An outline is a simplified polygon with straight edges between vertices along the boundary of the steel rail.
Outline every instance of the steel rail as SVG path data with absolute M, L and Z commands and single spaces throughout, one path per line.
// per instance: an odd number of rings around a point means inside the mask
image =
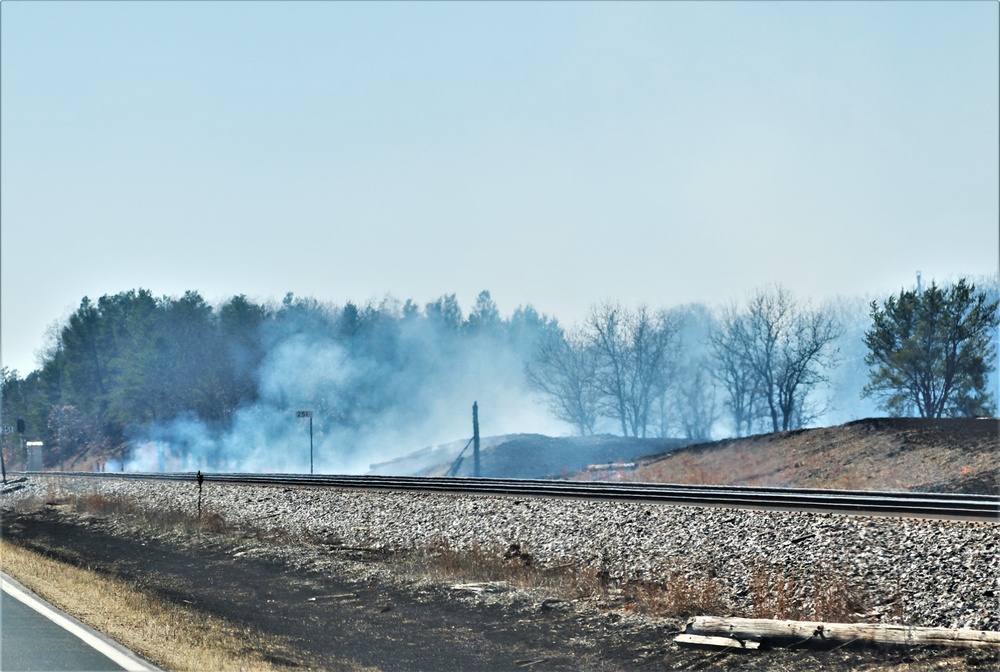
M 223 473 L 210 472 L 201 474 L 206 483 L 216 483 L 389 490 L 432 493 L 571 498 L 590 500 L 824 512 L 868 515 L 950 518 L 1000 521 L 1000 496 L 953 493 L 936 493 L 705 485 L 505 479 L 485 478 L 428 478 L 422 477 Z M 46 472 L 20 472 L 29 475 L 180 481 L 197 481 L 198 473 Z

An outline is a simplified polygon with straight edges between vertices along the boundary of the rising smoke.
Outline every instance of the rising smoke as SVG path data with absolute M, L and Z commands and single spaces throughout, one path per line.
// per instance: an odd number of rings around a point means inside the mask
M 131 438 L 132 454 L 124 468 L 130 471 L 207 471 L 308 473 L 310 466 L 309 420 L 296 417 L 297 411 L 313 411 L 313 455 L 316 473 L 364 473 L 370 465 L 426 447 L 471 436 L 471 406 L 478 400 L 483 434 L 497 435 L 522 431 L 563 435 L 569 428 L 547 415 L 527 387 L 524 371 L 533 349 L 537 329 L 553 325 L 529 308 L 516 313 L 529 320 L 503 320 L 474 329 L 464 322 L 445 322 L 422 315 L 401 316 L 385 305 L 355 313 L 353 307 L 342 310 L 307 304 L 295 306 L 262 325 L 259 340 L 265 352 L 255 372 L 256 398 L 237 409 L 226 422 L 209 423 L 189 413 L 148 426 Z

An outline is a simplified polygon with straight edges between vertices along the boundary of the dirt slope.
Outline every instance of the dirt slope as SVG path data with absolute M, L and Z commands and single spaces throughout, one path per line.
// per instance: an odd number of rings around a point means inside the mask
M 876 418 L 855 421 L 841 426 L 776 433 L 690 446 L 667 454 L 642 459 L 635 471 L 605 475 L 607 479 L 654 482 L 860 489 L 865 490 L 907 490 L 996 494 L 1000 475 L 1000 442 L 998 438 L 998 419 L 952 419 Z

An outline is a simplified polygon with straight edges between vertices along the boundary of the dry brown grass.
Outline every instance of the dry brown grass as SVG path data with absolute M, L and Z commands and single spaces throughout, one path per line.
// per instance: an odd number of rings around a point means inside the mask
M 517 588 L 544 589 L 556 599 L 570 600 L 619 595 L 624 601 L 623 608 L 657 617 L 681 618 L 697 614 L 726 614 L 729 609 L 721 582 L 710 576 L 692 575 L 679 571 L 671 571 L 663 581 L 625 581 L 614 577 L 608 567 L 571 560 L 551 562 L 543 566 L 537 564 L 529 550 L 515 543 L 503 551 L 498 549 L 490 550 L 475 546 L 470 549 L 456 549 L 443 540 L 419 550 L 406 564 L 409 573 L 441 582 L 467 582 L 479 584 L 499 584 Z
M 151 508 L 137 506 L 133 499 L 117 495 L 107 495 L 95 492 L 81 494 L 75 493 L 60 495 L 50 502 L 67 505 L 76 512 L 123 520 L 145 529 L 162 532 L 173 532 L 185 535 L 204 533 L 265 539 L 269 541 L 288 541 L 287 536 L 277 531 L 232 525 L 220 514 L 210 509 L 204 509 L 199 513 L 178 508 Z
M 446 540 L 439 540 L 416 551 L 402 564 L 407 573 L 441 582 L 468 582 L 501 584 L 518 588 L 544 588 L 563 599 L 574 599 L 601 594 L 607 589 L 609 580 L 595 567 L 581 564 L 575 560 L 552 563 L 546 566 L 538 566 L 532 554 L 518 544 L 512 544 L 504 551 L 497 549 L 485 549 L 478 545 L 468 549 L 455 548 Z
M 811 620 L 846 623 L 863 620 L 859 617 L 864 610 L 864 601 L 857 591 L 853 588 L 840 576 L 832 576 L 822 575 L 815 578 L 813 584 L 812 609 Z
M 633 599 L 637 610 L 651 615 L 672 618 L 684 618 L 696 615 L 720 615 L 728 613 L 729 606 L 724 596 L 724 590 L 717 580 L 708 576 L 691 577 L 680 571 L 675 571 L 670 573 L 666 581 L 662 583 L 638 582 L 627 587 L 627 591 Z
M 174 530 L 179 532 L 190 533 L 202 530 L 206 519 L 210 519 L 217 525 L 219 516 L 203 515 L 202 520 L 192 513 L 177 509 L 163 508 L 153 509 L 137 507 L 129 498 L 117 495 L 105 495 L 101 493 L 89 493 L 62 497 L 60 503 L 69 505 L 75 511 L 94 515 L 123 518 L 147 528 L 162 530 Z
M 601 596 L 613 591 L 625 596 L 624 608 L 658 617 L 685 618 L 694 615 L 720 615 L 733 614 L 761 618 L 855 622 L 864 611 L 865 598 L 834 568 L 822 569 L 808 576 L 802 576 L 761 563 L 750 568 L 748 608 L 735 607 L 727 598 L 726 587 L 711 571 L 672 569 L 661 580 L 626 581 L 614 578 L 607 568 L 570 560 L 540 566 L 527 548 L 512 544 L 506 551 L 475 546 L 469 549 L 457 549 L 445 541 L 439 541 L 424 548 L 412 555 L 405 565 L 407 573 L 440 582 L 459 583 L 494 584 L 522 588 L 544 588 L 557 598 L 568 600 Z
M 633 481 L 675 483 L 694 485 L 707 485 L 737 483 L 745 485 L 771 485 L 774 473 L 780 465 L 770 463 L 763 451 L 751 450 L 742 445 L 735 445 L 723 459 L 714 451 L 693 451 L 683 450 L 670 454 L 659 460 L 622 476 L 620 480 Z
M 840 572 L 830 570 L 818 572 L 810 578 L 803 578 L 787 572 L 760 564 L 752 568 L 750 579 L 750 600 L 752 605 L 748 616 L 755 618 L 810 620 L 846 623 L 858 621 L 861 613 L 865 611 L 865 597 L 845 580 Z
M 812 487 L 861 490 L 958 489 L 968 492 L 994 492 L 998 474 L 996 459 L 997 420 L 948 419 L 938 420 L 884 418 L 861 421 L 841 426 L 765 434 L 681 449 L 650 460 L 622 476 L 625 481 L 701 484 Z
M 0 539 L 3 570 L 46 600 L 157 664 L 171 670 L 274 670 L 287 668 L 268 661 L 276 655 L 295 661 L 295 653 L 281 641 L 216 617 L 151 596 L 125 581 L 61 563 Z

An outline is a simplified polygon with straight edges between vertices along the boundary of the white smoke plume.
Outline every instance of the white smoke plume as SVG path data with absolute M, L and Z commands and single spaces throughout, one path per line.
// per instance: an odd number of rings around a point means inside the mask
M 312 453 L 315 473 L 365 473 L 371 464 L 394 458 L 425 447 L 472 436 L 472 402 L 479 403 L 481 431 L 485 436 L 528 431 L 560 436 L 570 429 L 550 417 L 527 387 L 524 371 L 531 347 L 530 340 L 508 338 L 502 330 L 474 332 L 441 325 L 422 316 L 386 319 L 362 337 L 350 338 L 337 331 L 335 323 L 316 319 L 314 312 L 306 311 L 264 325 L 262 337 L 266 352 L 255 372 L 257 398 L 234 412 L 228 422 L 211 424 L 189 414 L 149 426 L 131 440 L 132 450 L 125 471 L 195 471 L 308 473 L 310 468 L 309 419 L 297 417 L 297 411 L 313 411 Z

